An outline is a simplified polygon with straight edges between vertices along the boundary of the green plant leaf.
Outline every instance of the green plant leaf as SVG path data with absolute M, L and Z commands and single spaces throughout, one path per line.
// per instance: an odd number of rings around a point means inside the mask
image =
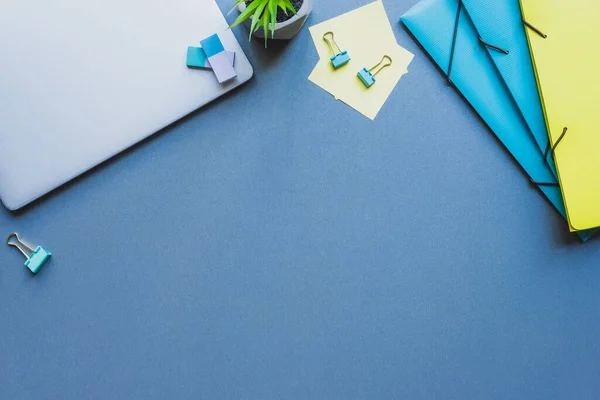
M 268 8 L 271 15 L 271 28 L 272 38 L 274 38 L 275 28 L 275 27 L 277 20 L 277 8 L 278 8 L 277 4 L 277 0 L 269 0 Z
M 227 15 L 230 15 L 241 3 L 247 1 L 245 0 L 235 0 L 234 5 L 234 7 L 229 11 Z
M 288 14 L 290 12 L 294 15 L 298 14 L 290 1 L 291 0 L 278 0 L 278 7 L 283 10 L 285 14 Z
M 252 17 L 252 21 L 250 31 L 250 41 L 252 35 L 262 26 L 265 38 L 265 47 L 267 47 L 269 28 L 271 31 L 271 37 L 274 38 L 275 28 L 277 21 L 277 12 L 280 8 L 284 13 L 296 15 L 297 13 L 290 0 L 252 0 L 245 9 L 228 28 L 233 28 Z M 230 13 L 234 11 L 238 6 L 248 0 L 234 0 L 234 6 Z
M 238 17 L 230 26 L 229 28 L 232 28 L 237 26 L 249 18 L 255 11 L 264 1 L 254 0 Z
M 263 17 L 263 22 L 262 20 L 263 25 L 265 40 L 265 48 L 267 48 L 268 37 L 268 33 L 269 19 L 265 14 Z
M 290 10 L 291 11 L 293 15 L 297 15 L 297 11 L 293 6 L 291 3 L 289 4 Z
M 263 15 L 263 10 L 264 12 L 267 5 L 268 1 L 268 0 L 261 3 L 257 8 L 252 18 L 252 22 L 250 30 L 249 39 L 250 40 L 251 40 L 252 34 L 259 28 L 256 24 L 260 21 L 259 20 Z
M 278 3 L 278 8 L 282 9 L 285 13 L 286 7 L 285 0 L 278 0 L 277 5 Z
M 286 2 L 286 7 L 289 11 L 290 12 L 294 15 L 298 14 L 297 13 L 297 12 L 293 6 L 293 5 L 290 0 L 284 0 L 285 4 Z M 286 10 L 286 14 L 288 13 Z

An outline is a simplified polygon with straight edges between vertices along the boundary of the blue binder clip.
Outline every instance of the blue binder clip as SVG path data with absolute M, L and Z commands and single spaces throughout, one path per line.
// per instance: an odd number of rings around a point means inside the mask
M 51 254 L 41 246 L 37 246 L 35 250 L 29 245 L 25 242 L 20 239 L 17 233 L 11 233 L 6 241 L 8 245 L 16 248 L 25 256 L 27 260 L 24 264 L 35 275 L 48 260 L 50 258 Z M 21 246 L 22 246 L 31 251 L 31 254 L 27 254 Z M 10 240 L 15 238 L 16 242 Z
M 363 83 L 369 89 L 376 81 L 375 76 L 385 68 L 392 65 L 392 60 L 389 56 L 385 55 L 380 62 L 370 69 L 364 68 L 358 72 L 357 76 Z M 388 62 L 384 63 L 387 58 Z M 372 71 L 377 70 L 374 72 Z
M 329 31 L 324 34 L 323 37 L 324 40 L 328 45 L 331 51 L 332 55 L 330 59 L 334 69 L 336 69 L 348 63 L 351 59 L 347 52 L 348 51 L 341 51 L 341 50 L 335 41 L 333 32 Z

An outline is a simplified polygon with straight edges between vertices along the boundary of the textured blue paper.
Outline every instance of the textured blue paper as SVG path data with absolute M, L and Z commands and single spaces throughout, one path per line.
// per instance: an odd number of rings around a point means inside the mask
M 267 52 L 259 41 L 248 42 L 244 27 L 233 28 L 245 52 L 250 56 L 258 78 L 71 184 L 16 214 L 0 207 L 0 228 L 25 234 L 54 253 L 49 263 L 33 278 L 19 253 L 0 243 L 0 399 L 169 399 L 402 400 L 599 400 L 600 272 L 600 237 L 585 244 L 562 228 L 563 220 L 527 182 L 525 176 L 467 103 L 452 89 L 401 24 L 392 23 L 397 42 L 416 56 L 375 122 L 350 111 L 304 80 L 318 57 L 307 28 L 288 44 L 271 43 Z M 311 17 L 314 22 L 367 4 L 370 0 L 321 0 Z M 419 0 L 383 0 L 387 14 L 397 20 Z M 194 28 L 174 50 L 173 61 L 184 65 L 186 47 L 197 39 Z M 230 10 L 232 0 L 216 0 L 222 10 Z M 352 61 L 343 68 L 362 69 Z M 0 142 L 11 136 L 0 132 Z
M 451 77 L 454 84 L 474 108 L 526 172 L 532 180 L 539 182 L 557 182 L 538 145 L 532 136 L 523 116 L 485 47 L 479 40 L 478 33 L 464 7 L 461 7 Z M 459 0 L 423 0 L 408 11 L 401 20 L 444 72 L 448 71 Z M 566 220 L 564 205 L 559 187 L 553 186 L 540 186 L 539 188 Z M 577 233 L 583 240 L 587 240 L 596 230 Z
M 486 0 L 462 0 L 464 5 L 480 36 L 487 42 L 500 47 L 509 51 L 508 55 L 488 47 L 488 52 L 507 85 L 542 152 L 546 149 L 549 139 L 529 47 L 520 9 L 519 0 L 490 1 Z M 555 164 L 550 156 L 547 161 L 556 177 Z

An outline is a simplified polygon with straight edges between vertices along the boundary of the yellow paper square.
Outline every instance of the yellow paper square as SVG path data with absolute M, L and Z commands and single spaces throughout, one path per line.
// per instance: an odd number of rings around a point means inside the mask
M 413 56 L 412 54 L 398 45 L 381 1 L 377 1 L 368 5 L 311 27 L 310 32 L 320 59 L 309 77 L 311 81 L 369 118 L 374 119 L 402 76 L 406 73 Z M 323 35 L 329 31 L 333 32 L 337 43 L 342 51 L 346 50 L 351 58 L 351 62 L 335 70 L 330 61 L 331 53 L 328 45 L 323 39 Z M 369 69 L 381 61 L 384 55 L 388 55 L 392 60 L 392 65 L 382 70 L 380 74 L 375 76 L 376 82 L 371 88 L 366 88 L 356 75 L 363 68 Z

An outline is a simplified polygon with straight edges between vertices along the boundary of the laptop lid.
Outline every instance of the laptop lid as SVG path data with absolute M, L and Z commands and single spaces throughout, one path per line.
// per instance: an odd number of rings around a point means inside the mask
M 9 210 L 18 209 L 247 81 L 253 74 L 252 68 L 214 0 L 3 0 L 0 11 L 0 199 Z M 235 52 L 235 67 L 237 78 L 220 85 L 212 71 L 189 69 L 186 65 L 187 46 L 199 46 L 199 40 L 218 32 L 226 50 Z

